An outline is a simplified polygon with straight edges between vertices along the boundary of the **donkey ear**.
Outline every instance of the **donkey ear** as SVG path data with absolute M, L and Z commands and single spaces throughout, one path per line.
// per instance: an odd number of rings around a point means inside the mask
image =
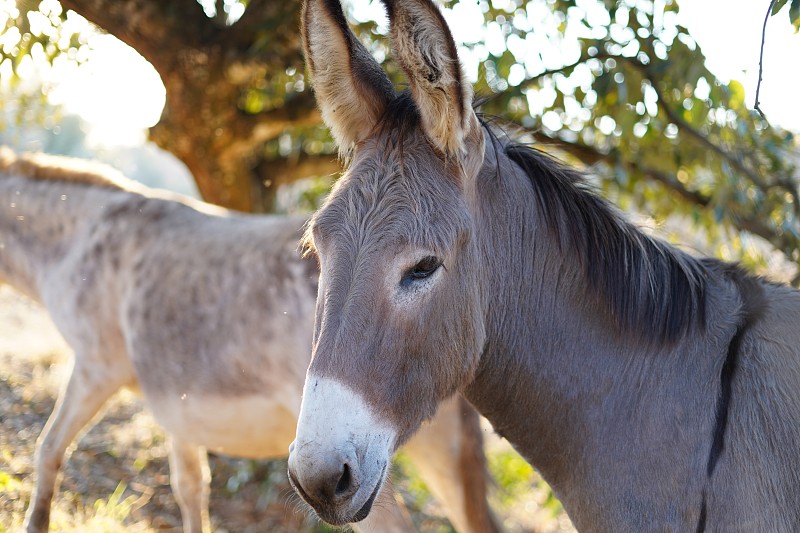
M 472 87 L 464 78 L 452 35 L 440 11 L 431 0 L 383 0 L 390 19 L 391 37 L 396 59 L 407 75 L 414 100 L 420 112 L 424 131 L 437 147 L 447 154 L 456 155 L 465 149 L 464 139 L 477 121 L 472 110 Z
M 340 148 L 340 153 L 347 153 L 353 145 L 368 135 L 395 94 L 393 85 L 379 65 L 349 28 L 339 0 L 304 0 L 301 28 L 304 52 L 318 103 L 321 109 L 323 119 L 330 129 Z

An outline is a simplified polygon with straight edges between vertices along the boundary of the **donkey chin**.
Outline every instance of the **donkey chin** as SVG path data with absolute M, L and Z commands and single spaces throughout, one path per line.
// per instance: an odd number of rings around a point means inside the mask
M 360 521 L 367 517 L 387 477 L 390 461 L 397 444 L 396 431 L 384 420 L 380 418 L 360 396 L 347 387 L 334 380 L 309 376 L 305 385 L 296 438 L 289 448 L 289 480 L 295 490 L 316 512 L 322 520 L 336 526 Z

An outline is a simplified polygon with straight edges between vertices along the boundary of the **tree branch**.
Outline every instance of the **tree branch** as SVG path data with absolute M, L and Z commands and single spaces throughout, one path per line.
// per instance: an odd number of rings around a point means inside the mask
M 546 70 L 540 73 L 527 78 L 518 85 L 515 89 L 522 90 L 527 89 L 543 78 L 559 74 L 563 74 L 572 70 L 579 65 L 585 63 L 590 60 L 596 59 L 601 61 L 605 59 L 624 60 L 628 60 L 632 59 L 638 62 L 635 58 L 630 58 L 626 56 L 622 56 L 611 54 L 604 50 L 599 50 L 592 55 L 585 51 L 581 53 L 580 59 L 570 64 L 557 68 Z M 643 66 L 645 64 L 639 63 Z
M 264 162 L 271 167 L 271 173 L 274 177 L 275 182 L 279 185 L 287 184 L 299 179 L 316 176 L 326 176 L 338 173 L 342 171 L 342 165 L 335 154 L 307 154 L 303 153 L 296 157 L 291 157 L 278 160 Z
M 661 184 L 690 202 L 702 208 L 706 208 L 712 203 L 712 199 L 708 196 L 694 190 L 690 190 L 673 175 L 669 173 L 648 167 L 632 161 L 624 163 L 631 169 L 637 171 L 646 177 Z
M 732 224 L 738 231 L 745 231 L 763 238 L 786 255 L 788 259 L 792 260 L 790 251 L 794 248 L 794 243 L 784 235 L 779 233 L 775 228 L 764 223 L 760 217 L 752 215 L 743 215 L 739 213 L 729 213 Z M 658 182 L 701 208 L 709 208 L 713 206 L 713 198 L 703 194 L 686 188 L 676 177 L 670 174 L 626 161 L 626 165 L 633 169 L 640 171 L 645 178 Z
M 763 67 L 763 58 L 767 23 L 776 0 L 771 0 L 763 23 L 761 41 L 759 61 L 759 73 L 756 91 L 754 109 L 761 115 L 762 119 L 766 120 L 766 117 L 760 108 L 759 94 L 762 81 Z
M 312 126 L 321 123 L 321 117 L 310 89 L 297 94 L 282 107 L 269 111 L 252 115 L 240 114 L 236 122 L 232 140 L 221 153 L 221 158 L 230 158 L 241 157 L 256 146 L 276 138 L 286 130 L 292 128 Z
M 216 27 L 205 15 L 199 4 L 193 0 L 174 0 L 167 2 L 154 2 L 150 0 L 60 0 L 63 8 L 73 10 L 91 22 L 135 49 L 161 73 L 169 72 L 174 66 L 177 59 L 177 52 L 187 48 L 200 49 L 215 41 L 222 30 Z
M 254 169 L 260 180 L 261 187 L 259 187 L 260 201 L 265 210 L 271 211 L 275 210 L 278 189 L 282 186 L 307 177 L 332 175 L 338 173 L 342 170 L 341 164 L 334 154 L 316 154 L 312 155 L 301 153 L 301 154 L 284 158 L 265 160 L 261 160 Z
M 289 66 L 302 66 L 301 41 L 297 34 L 300 23 L 301 0 L 250 0 L 241 18 L 227 29 L 219 42 L 227 50 L 233 50 L 242 56 L 257 56 L 261 62 L 273 64 L 279 68 L 284 69 Z
M 526 89 L 538 82 L 543 78 L 555 75 L 556 74 L 563 74 L 574 69 L 574 68 L 590 59 L 597 57 L 595 56 L 589 56 L 583 53 L 578 61 L 558 68 L 546 70 L 540 73 L 525 79 L 515 88 L 521 91 Z

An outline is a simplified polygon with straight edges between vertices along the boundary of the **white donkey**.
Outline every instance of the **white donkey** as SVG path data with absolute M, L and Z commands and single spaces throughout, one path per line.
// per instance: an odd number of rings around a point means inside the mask
M 295 433 L 303 384 L 310 356 L 318 273 L 316 263 L 301 259 L 296 247 L 305 219 L 242 215 L 174 195 L 147 190 L 105 167 L 59 158 L 17 155 L 0 147 L 0 278 L 43 304 L 75 353 L 73 369 L 37 444 L 36 487 L 25 519 L 28 533 L 48 530 L 50 507 L 66 449 L 112 395 L 123 386 L 141 392 L 148 407 L 171 437 L 170 465 L 172 489 L 180 505 L 185 532 L 209 531 L 207 505 L 209 478 L 206 449 L 238 457 L 276 458 L 285 456 Z M 497 529 L 485 499 L 486 477 L 477 416 L 462 400 L 454 399 L 406 450 L 445 509 L 450 520 L 459 531 L 483 532 Z M 401 531 L 411 528 L 408 517 L 386 491 L 382 513 L 362 522 L 362 530 Z

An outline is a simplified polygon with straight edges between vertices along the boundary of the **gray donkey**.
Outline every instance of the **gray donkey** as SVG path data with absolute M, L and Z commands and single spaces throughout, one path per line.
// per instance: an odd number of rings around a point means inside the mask
M 170 466 L 172 487 L 180 506 L 186 533 L 209 531 L 207 496 L 209 478 L 206 449 L 238 457 L 276 458 L 285 456 L 295 431 L 304 379 L 310 356 L 318 271 L 315 260 L 302 260 L 297 245 L 305 219 L 243 215 L 139 186 L 106 168 L 63 158 L 20 156 L 0 147 L 0 278 L 43 304 L 75 353 L 72 371 L 37 445 L 36 487 L 25 519 L 28 533 L 48 531 L 51 502 L 66 449 L 115 391 L 126 386 L 142 393 L 147 406 L 171 437 Z M 486 475 L 477 414 L 461 400 L 453 399 L 406 449 L 457 530 L 475 533 L 498 530 L 486 501 Z M 379 514 L 361 526 L 364 531 L 409 531 L 413 527 L 388 490 Z
M 607 532 L 799 532 L 800 523 L 800 292 L 744 274 L 738 267 L 688 255 L 641 232 L 589 189 L 582 176 L 538 152 L 501 137 L 477 117 L 451 34 L 438 8 L 429 0 L 382 0 L 388 11 L 394 58 L 408 77 L 409 89 L 399 94 L 348 26 L 338 0 L 305 0 L 302 31 L 308 67 L 321 111 L 350 167 L 309 225 L 306 242 L 321 266 L 313 348 L 296 437 L 289 459 L 289 476 L 297 491 L 327 522 L 342 524 L 366 517 L 386 477 L 390 455 L 433 415 L 439 403 L 459 390 L 545 476 L 579 530 Z

